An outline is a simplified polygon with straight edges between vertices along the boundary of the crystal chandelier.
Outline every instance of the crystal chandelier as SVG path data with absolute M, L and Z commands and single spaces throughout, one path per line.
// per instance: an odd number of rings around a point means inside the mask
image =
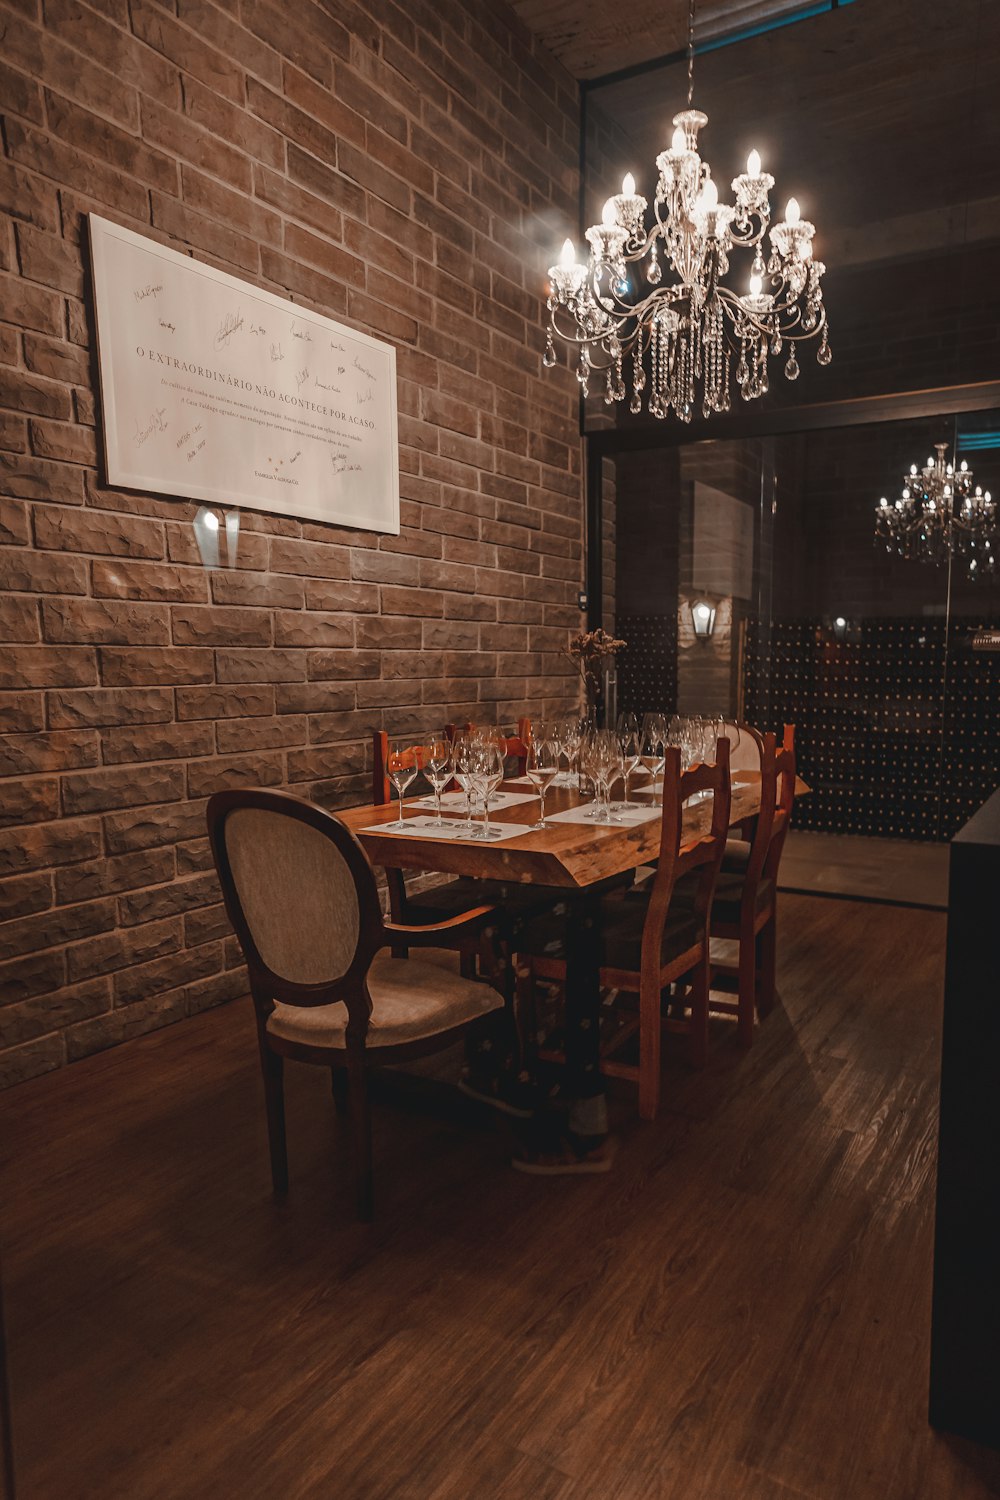
M 955 555 L 967 560 L 969 576 L 973 579 L 996 571 L 995 551 L 1000 542 L 997 504 L 978 484 L 973 491 L 973 475 L 964 459 L 956 470 L 946 459 L 948 444 L 935 444 L 937 458 L 929 457 L 922 471 L 914 463 L 904 478 L 901 496 L 892 503 L 882 496 L 875 511 L 875 537 L 885 543 L 887 552 L 905 559 L 942 563 Z
M 593 373 L 604 374 L 606 404 L 626 399 L 626 360 L 630 361 L 631 412 L 641 412 L 644 391 L 651 415 L 664 419 L 672 409 L 681 421 L 690 422 L 700 402 L 702 416 L 729 411 L 732 365 L 741 397 L 754 400 L 769 390 L 768 358 L 787 352 L 784 374 L 792 381 L 799 376 L 796 343 L 819 335 L 818 362 L 824 366 L 832 360 L 820 282 L 826 266 L 813 256 L 814 225 L 802 219 L 795 198 L 788 201 L 784 220 L 770 224 L 769 194 L 775 179 L 762 170 L 758 152 L 750 151 L 746 171 L 732 180 L 735 205 L 722 204 L 708 164 L 698 154 L 698 135 L 708 116 L 692 107 L 694 0 L 690 0 L 688 40 L 688 108 L 675 115 L 672 144 L 655 158 L 659 175 L 648 229 L 646 199 L 637 193 L 631 173 L 625 176 L 621 192 L 605 202 L 601 222 L 585 231 L 591 254 L 586 265 L 578 264 L 573 241 L 566 239 L 559 263 L 549 269 L 548 323 L 543 364 L 556 364 L 556 336 L 578 350 L 577 375 L 584 397 Z M 733 249 L 754 251 L 746 293 L 723 283 Z

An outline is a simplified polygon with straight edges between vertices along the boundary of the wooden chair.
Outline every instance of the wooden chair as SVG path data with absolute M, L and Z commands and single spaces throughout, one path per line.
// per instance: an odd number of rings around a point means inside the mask
M 737 1000 L 735 1004 L 712 998 L 712 1009 L 737 1015 L 740 1042 L 746 1049 L 752 1045 L 756 1014 L 762 1018 L 773 1008 L 775 986 L 777 878 L 781 855 L 791 818 L 795 789 L 794 727 L 787 727 L 784 745 L 778 748 L 774 734 L 764 736 L 761 764 L 761 806 L 743 867 L 726 862 L 717 882 L 711 917 L 711 937 L 738 940 L 739 946 L 738 964 L 712 963 L 713 974 L 737 975 Z
M 398 940 L 409 946 L 452 947 L 474 935 L 484 941 L 496 916 L 490 907 L 480 907 L 444 922 L 413 927 L 387 922 L 382 917 L 373 869 L 356 838 L 333 814 L 283 792 L 247 789 L 216 793 L 207 804 L 208 833 L 227 911 L 248 965 L 264 1082 L 273 1188 L 278 1195 L 287 1192 L 288 1178 L 282 1067 L 285 1057 L 331 1068 L 334 1084 L 346 1074 L 359 1218 L 372 1218 L 371 1125 L 366 1077 L 373 1067 L 402 1062 L 452 1045 L 475 1019 L 502 1006 L 502 997 L 490 986 L 423 960 L 388 956 L 382 951 Z
M 709 920 L 714 888 L 723 854 L 731 804 L 728 740 L 719 739 L 715 765 L 699 765 L 682 773 L 680 749 L 668 747 L 664 771 L 664 796 L 659 853 L 655 872 L 643 887 L 607 895 L 601 901 L 601 987 L 638 1000 L 637 1013 L 617 1028 L 602 1049 L 602 1072 L 632 1080 L 638 1083 L 640 1118 L 652 1121 L 658 1112 L 661 1084 L 661 1032 L 683 1032 L 689 1037 L 692 1061 L 698 1067 L 707 1062 L 709 1007 Z M 551 920 L 527 932 L 525 944 L 518 950 L 518 972 L 523 1002 L 531 1006 L 536 979 L 565 982 L 566 964 Z M 681 849 L 683 804 L 698 792 L 712 793 L 712 818 L 709 832 L 687 848 Z M 613 1054 L 637 1034 L 639 1063 L 623 1062 Z M 675 1012 L 689 1010 L 689 1018 L 664 1013 L 664 992 L 679 985 L 667 1008 Z

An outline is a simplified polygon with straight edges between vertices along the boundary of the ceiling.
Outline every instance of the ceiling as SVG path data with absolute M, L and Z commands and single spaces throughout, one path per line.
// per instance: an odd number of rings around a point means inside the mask
M 687 44 L 688 0 L 630 0 L 624 10 L 592 0 L 511 0 L 520 19 L 578 79 L 593 79 L 682 50 Z M 803 8 L 803 0 L 700 0 L 696 7 L 695 43 L 751 28 Z

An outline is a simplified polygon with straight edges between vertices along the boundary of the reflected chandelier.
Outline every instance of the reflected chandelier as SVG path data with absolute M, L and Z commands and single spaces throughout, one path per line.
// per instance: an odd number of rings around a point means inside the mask
M 690 422 L 699 403 L 703 417 L 730 410 L 731 366 L 735 360 L 737 385 L 744 400 L 760 397 L 768 390 L 768 358 L 788 350 L 784 373 L 790 381 L 799 377 L 796 342 L 820 336 L 817 360 L 825 366 L 831 358 L 821 284 L 825 266 L 813 256 L 814 226 L 801 218 L 795 198 L 788 200 L 784 220 L 770 225 L 769 193 L 775 178 L 762 170 L 758 152 L 750 151 L 746 171 L 731 181 L 736 205 L 722 204 L 709 166 L 698 154 L 698 135 L 708 116 L 692 107 L 694 4 L 691 0 L 688 33 L 688 107 L 674 116 L 671 146 L 655 158 L 659 174 L 649 229 L 646 199 L 636 192 L 632 174 L 625 175 L 621 193 L 605 201 L 601 222 L 585 231 L 591 254 L 586 265 L 577 264 L 573 241 L 566 239 L 559 263 L 549 269 L 548 326 L 543 364 L 556 364 L 555 337 L 578 349 L 577 378 L 586 397 L 592 373 L 604 374 L 606 404 L 626 399 L 625 360 L 630 360 L 631 412 L 639 413 L 645 391 L 650 414 L 663 419 L 672 410 L 681 421 Z M 754 250 L 747 293 L 723 284 L 732 249 Z M 765 262 L 764 237 L 769 237 L 769 255 Z
M 941 563 L 958 556 L 967 561 L 970 579 L 996 572 L 995 550 L 1000 543 L 998 508 L 989 491 L 973 485 L 973 475 L 964 459 L 957 470 L 946 459 L 948 444 L 935 444 L 937 458 L 929 457 L 921 472 L 914 463 L 904 478 L 901 496 L 892 503 L 885 497 L 880 498 L 875 514 L 875 537 L 885 543 L 887 552 L 905 559 Z

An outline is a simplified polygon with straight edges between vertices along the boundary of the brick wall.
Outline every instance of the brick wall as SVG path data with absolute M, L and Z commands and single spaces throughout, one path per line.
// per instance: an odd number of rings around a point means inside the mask
M 420 730 L 457 714 L 509 720 L 526 705 L 555 709 L 571 701 L 576 687 L 561 648 L 578 621 L 582 516 L 575 382 L 540 366 L 543 269 L 576 215 L 577 99 L 575 85 L 498 3 L 342 0 L 334 7 L 241 0 L 4 0 L 0 5 L 0 211 L 0 786 L 0 1083 L 11 1083 L 241 993 L 245 979 L 220 906 L 203 830 L 206 795 L 239 783 L 285 786 L 333 807 L 360 799 L 371 729 Z M 80 235 L 89 208 L 394 343 L 398 357 L 402 531 L 397 539 L 244 511 L 236 570 L 205 571 L 191 530 L 196 504 L 106 489 L 97 464 L 92 308 Z

